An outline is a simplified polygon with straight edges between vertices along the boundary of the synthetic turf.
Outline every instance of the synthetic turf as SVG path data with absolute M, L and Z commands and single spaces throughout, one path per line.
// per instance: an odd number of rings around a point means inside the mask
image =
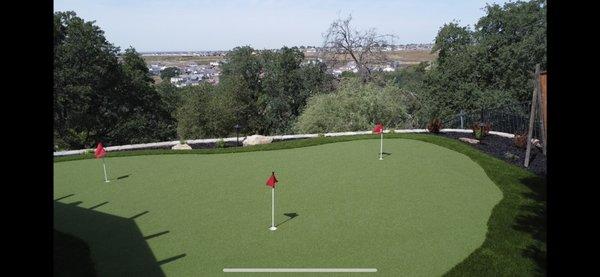
M 97 159 L 54 163 L 54 198 L 75 194 L 56 202 L 54 223 L 57 230 L 77 236 L 88 242 L 99 276 L 140 274 L 146 276 L 158 275 L 179 276 L 221 275 L 223 268 L 276 267 L 377 268 L 380 276 L 424 276 L 441 275 L 463 260 L 484 242 L 491 210 L 502 199 L 502 193 L 475 162 L 460 153 L 425 142 L 402 139 L 384 140 L 384 161 L 378 160 L 379 140 L 361 140 L 284 150 L 205 155 L 154 155 L 110 158 L 106 159 L 110 183 L 103 183 L 102 163 Z M 271 192 L 264 182 L 274 170 L 280 182 L 276 189 L 276 223 L 280 224 L 277 231 L 269 231 L 271 216 Z M 297 213 L 293 218 L 283 215 Z

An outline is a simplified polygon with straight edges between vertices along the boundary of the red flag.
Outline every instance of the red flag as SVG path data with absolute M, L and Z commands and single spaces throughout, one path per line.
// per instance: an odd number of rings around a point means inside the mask
M 105 148 L 103 147 L 102 143 L 100 143 L 96 146 L 98 147 L 95 150 L 95 154 L 94 152 L 96 159 L 98 159 L 104 157 L 106 154 Z
M 272 174 L 269 178 L 266 183 L 266 185 L 272 187 L 274 189 L 276 184 L 278 181 L 275 176 L 274 172 L 272 172 Z
M 374 128 L 373 131 L 373 132 L 377 134 L 381 134 L 382 133 L 384 128 L 382 124 L 381 123 L 377 123 Z

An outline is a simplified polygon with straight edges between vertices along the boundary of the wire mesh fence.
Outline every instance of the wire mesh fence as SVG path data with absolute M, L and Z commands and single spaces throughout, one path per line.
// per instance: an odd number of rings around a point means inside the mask
M 475 124 L 482 123 L 490 123 L 492 131 L 504 132 L 514 134 L 526 134 L 528 130 L 529 126 L 531 102 L 528 101 L 512 105 L 489 109 L 474 110 L 468 111 L 463 111 L 443 121 L 444 128 L 469 129 Z M 540 118 L 537 114 L 534 121 L 533 138 L 540 138 Z

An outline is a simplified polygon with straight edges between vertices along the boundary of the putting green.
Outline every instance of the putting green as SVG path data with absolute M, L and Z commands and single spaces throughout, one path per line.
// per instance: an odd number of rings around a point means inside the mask
M 502 193 L 477 164 L 462 154 L 436 145 L 410 139 L 389 139 L 384 141 L 384 161 L 378 160 L 379 140 L 369 139 L 284 150 L 221 154 L 152 155 L 112 158 L 105 159 L 111 182 L 104 183 L 101 162 L 93 159 L 54 163 L 54 174 L 54 224 L 56 229 L 80 237 L 88 243 L 98 272 L 101 276 L 129 275 L 210 276 L 223 274 L 223 268 L 376 268 L 380 276 L 430 276 L 441 275 L 463 260 L 483 243 L 492 209 L 502 198 Z M 271 221 L 271 192 L 264 182 L 274 170 L 279 180 L 276 190 L 276 224 L 280 224 L 277 231 L 268 231 Z M 353 275 L 371 275 L 374 273 L 358 273 Z M 283 215 L 297 213 L 293 218 Z

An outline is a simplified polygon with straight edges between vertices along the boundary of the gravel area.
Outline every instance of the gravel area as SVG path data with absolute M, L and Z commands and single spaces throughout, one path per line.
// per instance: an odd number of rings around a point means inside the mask
M 530 163 L 528 168 L 524 167 L 524 164 L 526 149 L 519 148 L 514 144 L 514 140 L 511 138 L 507 138 L 495 135 L 489 135 L 479 142 L 479 143 L 472 146 L 488 154 L 495 156 L 495 157 L 528 170 L 540 176 L 545 176 L 547 171 L 546 164 L 546 157 L 539 148 L 532 146 L 530 156 Z M 459 133 L 449 132 L 447 133 L 440 133 L 439 135 L 451 138 L 457 139 L 461 137 L 471 138 L 474 139 L 474 135 L 471 133 Z

